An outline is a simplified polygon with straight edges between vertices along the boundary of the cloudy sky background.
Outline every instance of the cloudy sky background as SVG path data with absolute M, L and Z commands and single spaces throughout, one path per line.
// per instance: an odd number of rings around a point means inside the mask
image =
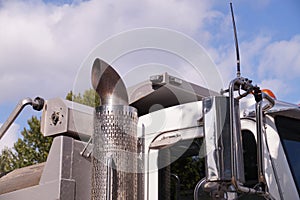
M 92 49 L 97 45 L 113 35 L 136 28 L 151 27 L 158 27 L 171 29 L 182 33 L 197 41 L 208 53 L 217 66 L 225 83 L 235 76 L 235 53 L 229 5 L 229 1 L 209 0 L 192 0 L 188 1 L 174 0 L 142 0 L 93 0 L 87 1 L 73 0 L 0 0 L 0 100 L 0 123 L 4 122 L 19 100 L 25 97 L 32 97 L 41 96 L 46 99 L 56 97 L 64 97 L 73 87 L 77 72 L 83 61 Z M 278 98 L 288 102 L 299 103 L 300 99 L 300 11 L 300 2 L 296 0 L 252 0 L 233 1 L 240 47 L 242 75 L 250 78 L 262 87 L 272 89 Z M 5 145 L 10 146 L 16 139 L 20 131 L 26 124 L 26 120 L 37 113 L 26 108 L 9 132 L 11 136 L 0 141 L 0 150 Z

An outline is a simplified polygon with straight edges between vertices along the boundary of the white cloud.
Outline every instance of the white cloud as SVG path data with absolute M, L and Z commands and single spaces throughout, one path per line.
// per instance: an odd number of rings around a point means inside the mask
M 292 88 L 287 86 L 289 85 L 282 80 L 278 79 L 265 79 L 258 85 L 263 89 L 269 89 L 273 92 L 277 99 L 282 99 L 283 97 L 291 92 L 292 92 Z
M 271 36 L 259 35 L 252 39 L 253 40 L 240 41 L 240 52 L 241 70 L 242 76 L 249 77 L 257 76 L 258 70 L 258 66 L 261 61 L 261 52 L 265 52 L 266 45 L 269 45 L 271 41 Z M 233 39 L 231 43 L 226 43 L 220 46 L 216 49 L 211 48 L 209 51 L 212 56 L 213 60 L 215 61 L 223 75 L 225 83 L 228 83 L 231 79 L 235 77 L 236 73 L 236 53 Z
M 218 14 L 210 10 L 210 1 L 204 1 L 200 4 L 197 0 L 187 2 L 183 1 L 168 0 L 164 1 L 153 0 L 143 1 L 134 0 L 126 1 L 111 1 L 107 0 L 101 1 L 94 0 L 90 1 L 85 1 L 70 5 L 66 4 L 62 5 L 46 4 L 39 0 L 33 1 L 3 1 L 0 8 L 0 67 L 1 71 L 0 78 L 0 91 L 6 91 L 5 95 L 1 95 L 0 102 L 19 99 L 25 96 L 33 96 L 40 95 L 47 98 L 58 96 L 63 96 L 71 89 L 78 68 L 83 60 L 94 47 L 108 37 L 119 32 L 137 27 L 154 26 L 175 29 L 191 35 L 201 32 L 209 39 L 209 34 L 203 30 L 203 25 L 206 19 L 212 18 Z
M 20 130 L 20 125 L 13 123 L 9 129 L 7 131 L 5 135 L 1 138 L 0 143 L 0 152 L 1 154 L 1 150 L 5 148 L 5 147 L 9 148 L 13 147 L 13 144 L 17 141 L 18 137 L 18 134 Z M 3 124 L 0 124 L 0 128 L 2 125 Z
M 259 35 L 252 40 L 248 41 L 243 41 L 241 44 L 241 61 L 245 71 L 245 74 L 251 75 L 257 74 L 258 66 L 261 61 L 261 53 L 264 52 L 266 45 L 269 45 L 271 41 L 271 36 Z
M 86 56 L 99 43 L 113 35 L 133 28 L 154 26 L 178 30 L 196 39 L 206 48 L 221 72 L 225 85 L 235 76 L 235 52 L 232 37 L 230 12 L 223 13 L 212 9 L 217 2 L 205 0 L 200 3 L 196 0 L 188 1 L 165 0 L 167 1 L 151 0 L 142 1 L 134 0 L 123 1 L 119 0 L 114 1 L 106 0 L 77 1 L 73 4 L 56 5 L 49 3 L 45 4 L 40 0 L 13 1 L 2 1 L 0 8 L 0 91 L 5 91 L 5 95 L 0 95 L 0 103 L 7 101 L 16 101 L 27 96 L 32 97 L 39 95 L 46 98 L 64 96 L 72 88 L 77 70 Z M 300 36 L 296 36 L 289 40 L 273 42 L 271 36 L 259 35 L 252 40 L 240 41 L 242 74 L 250 78 L 254 76 L 260 82 L 287 79 L 300 76 L 299 58 L 300 46 Z M 257 2 L 261 9 L 269 4 L 269 0 Z
M 250 42 L 244 46 L 245 49 L 249 49 L 249 57 L 247 58 L 248 66 L 247 70 L 252 71 L 252 76 L 255 76 L 256 81 L 260 82 L 259 86 L 270 89 L 274 92 L 278 99 L 292 102 L 297 103 L 296 98 L 300 91 L 298 85 L 300 78 L 300 35 L 296 35 L 289 40 L 272 41 L 270 37 L 261 38 Z M 256 46 L 259 48 L 252 48 Z
M 243 76 L 252 79 L 254 83 L 261 87 L 270 89 L 274 92 L 278 99 L 289 101 L 296 103 L 296 97 L 300 91 L 297 84 L 300 79 L 300 35 L 295 36 L 288 40 L 274 41 L 271 35 L 260 34 L 250 40 L 240 42 L 241 71 Z M 209 51 L 221 72 L 223 76 L 225 84 L 235 77 L 236 62 L 235 64 L 236 57 L 234 49 L 234 44 L 231 45 L 225 44 L 216 49 L 210 49 Z
M 277 41 L 272 43 L 265 47 L 261 60 L 259 70 L 259 75 L 268 75 L 266 76 L 289 80 L 300 76 L 300 35 L 298 35 L 288 40 Z

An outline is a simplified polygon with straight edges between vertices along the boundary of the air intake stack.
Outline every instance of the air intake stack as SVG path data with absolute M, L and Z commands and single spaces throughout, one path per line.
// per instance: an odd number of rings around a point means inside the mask
M 131 200 L 137 200 L 139 191 L 138 186 L 138 177 L 137 168 L 138 164 L 137 159 L 138 149 L 137 126 L 138 117 L 136 109 L 128 105 L 128 97 L 126 88 L 123 81 L 115 70 L 107 63 L 97 58 L 94 62 L 92 70 L 92 85 L 100 97 L 101 105 L 96 108 L 94 116 L 93 150 L 92 165 L 92 187 L 91 196 L 92 200 L 118 200 L 122 199 Z

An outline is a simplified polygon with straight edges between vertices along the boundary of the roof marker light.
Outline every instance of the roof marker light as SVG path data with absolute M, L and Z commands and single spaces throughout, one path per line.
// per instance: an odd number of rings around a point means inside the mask
M 268 89 L 262 89 L 261 91 L 265 93 L 271 97 L 276 100 L 276 97 L 272 91 Z

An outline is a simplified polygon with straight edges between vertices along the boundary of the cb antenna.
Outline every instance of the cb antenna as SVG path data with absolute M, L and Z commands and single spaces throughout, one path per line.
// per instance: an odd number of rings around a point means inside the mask
M 231 13 L 232 17 L 232 21 L 234 32 L 235 45 L 236 49 L 237 69 L 237 77 L 240 77 L 241 76 L 240 67 L 240 62 L 239 49 L 237 35 L 236 25 L 235 22 L 233 9 L 232 2 L 230 2 Z

